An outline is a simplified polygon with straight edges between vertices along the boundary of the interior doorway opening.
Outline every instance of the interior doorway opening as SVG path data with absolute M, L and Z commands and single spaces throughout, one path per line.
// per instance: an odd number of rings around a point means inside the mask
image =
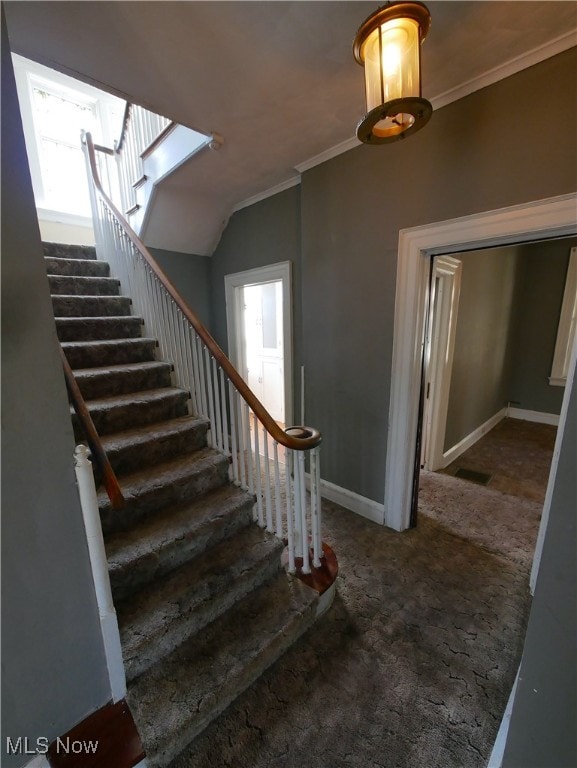
M 282 429 L 293 424 L 292 353 L 292 311 L 291 266 L 289 261 L 225 276 L 226 302 L 229 354 L 238 371 L 272 417 Z M 264 446 L 260 443 L 259 452 L 263 452 Z M 254 424 L 250 423 L 251 431 L 254 433 Z

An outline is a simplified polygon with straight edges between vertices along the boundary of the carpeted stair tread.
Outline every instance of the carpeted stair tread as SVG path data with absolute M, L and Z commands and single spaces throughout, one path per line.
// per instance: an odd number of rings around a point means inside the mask
M 53 242 L 43 242 L 43 252 L 45 257 L 52 258 L 61 258 L 91 260 L 96 259 L 96 251 L 95 246 L 81 245 L 65 244 Z
M 139 337 L 137 338 L 72 341 L 62 342 L 62 347 L 72 369 L 81 368 L 100 367 L 104 365 L 114 365 L 154 361 L 157 343 L 154 338 Z
M 143 325 L 142 318 L 134 316 L 106 317 L 70 317 L 56 318 L 57 335 L 61 342 L 90 341 L 106 340 L 126 338 L 136 338 L 141 336 Z
M 249 687 L 314 621 L 317 595 L 311 589 L 282 573 L 250 594 L 199 634 L 183 644 L 161 662 L 129 684 L 127 698 L 145 746 L 148 766 L 165 766 L 189 744 L 197 735 L 241 693 Z
M 117 606 L 117 612 L 127 679 L 133 679 L 174 650 L 177 646 L 212 622 L 248 593 L 280 571 L 280 561 L 283 544 L 276 538 L 255 526 L 248 526 L 231 538 L 225 539 L 193 560 L 134 594 Z
M 116 395 L 121 395 L 141 391 L 169 388 L 171 384 L 171 378 L 172 364 L 161 361 L 152 361 L 139 363 L 114 365 L 74 370 L 74 375 L 85 400 L 102 399 Z
M 206 445 L 206 434 L 209 423 L 204 417 L 186 416 L 103 436 L 102 443 L 112 466 L 115 472 L 120 475 L 133 471 L 138 467 L 142 467 L 168 458 L 198 450 Z
M 89 276 L 67 275 L 53 275 L 49 274 L 48 279 L 51 295 L 74 295 L 107 296 L 118 295 L 120 288 L 120 280 L 109 277 Z
M 116 599 L 122 599 L 152 580 L 173 570 L 252 522 L 253 496 L 228 483 L 184 504 L 169 507 L 148 518 L 143 519 L 128 530 L 109 533 L 105 542 L 112 588 Z
M 110 273 L 110 268 L 108 263 L 94 259 L 67 258 L 55 257 L 45 257 L 46 270 L 48 275 L 77 276 L 109 277 Z
M 133 526 L 135 522 L 151 514 L 156 514 L 160 510 L 186 503 L 227 482 L 229 462 L 227 458 L 214 450 L 206 448 L 189 455 L 163 462 L 155 466 L 153 472 L 149 467 L 120 478 L 120 484 L 127 505 L 119 510 L 113 510 L 105 490 L 101 489 L 98 493 L 98 500 L 102 525 L 105 533 L 114 530 L 125 530 Z
M 104 397 L 87 401 L 87 406 L 99 435 L 109 434 L 118 431 L 187 415 L 187 403 L 189 399 L 189 392 L 173 387 L 155 389 Z M 76 437 L 83 437 L 73 409 L 71 407 L 71 414 Z
M 106 296 L 52 295 L 52 302 L 55 317 L 73 317 L 124 316 L 131 315 L 131 299 L 126 296 Z

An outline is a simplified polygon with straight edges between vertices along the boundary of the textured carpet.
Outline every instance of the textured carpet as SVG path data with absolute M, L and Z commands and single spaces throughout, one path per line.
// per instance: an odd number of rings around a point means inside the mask
M 535 504 L 493 492 L 487 504 L 473 503 L 473 497 L 486 489 L 441 475 L 441 481 L 424 477 L 418 528 L 399 535 L 328 502 L 323 503 L 325 536 L 339 558 L 338 593 L 330 610 L 297 644 L 239 699 L 171 766 L 177 768 L 315 768 L 356 766 L 364 768 L 485 768 L 519 663 L 529 606 L 528 579 L 531 554 L 520 552 L 526 543 L 530 551 L 538 528 Z M 498 514 L 506 519 L 494 540 L 483 533 L 484 520 L 489 519 L 494 530 Z M 512 520 L 527 517 L 531 525 L 514 526 Z

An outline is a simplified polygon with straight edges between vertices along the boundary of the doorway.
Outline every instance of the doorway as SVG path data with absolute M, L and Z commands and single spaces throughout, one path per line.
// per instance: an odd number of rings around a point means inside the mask
M 232 361 L 243 378 L 270 414 L 283 428 L 287 424 L 292 424 L 292 320 L 291 265 L 289 261 L 225 276 L 226 309 L 229 352 Z
M 558 197 L 401 231 L 399 241 L 391 382 L 392 386 L 389 413 L 389 430 L 385 474 L 384 523 L 395 530 L 406 530 L 410 525 L 412 488 L 421 381 L 426 300 L 429 282 L 430 256 L 443 253 L 456 253 L 466 248 L 474 248 L 576 234 L 577 228 L 575 222 L 575 194 Z M 565 397 L 559 428 L 558 439 L 562 438 L 567 397 Z M 545 525 L 548 516 L 546 503 L 543 519 Z M 552 475 L 557 467 L 554 459 Z M 536 558 L 540 557 L 539 542 Z

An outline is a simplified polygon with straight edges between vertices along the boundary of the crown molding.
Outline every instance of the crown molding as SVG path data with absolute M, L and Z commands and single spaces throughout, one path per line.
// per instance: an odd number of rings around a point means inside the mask
M 577 45 L 577 27 L 543 45 L 539 46 L 492 69 L 431 99 L 433 109 L 437 110 L 471 94 L 567 50 Z M 233 209 L 233 213 L 241 209 L 300 183 L 300 175 L 306 171 L 354 148 L 360 146 L 361 142 L 354 136 L 294 166 L 295 170 L 299 173 L 299 178 L 291 179 L 262 192 L 236 205 Z
M 240 210 L 286 190 L 300 184 L 301 182 L 300 173 L 299 175 L 286 180 L 280 183 L 238 203 L 231 209 L 231 215 Z
M 577 45 L 577 28 L 543 45 L 526 52 L 478 76 L 431 99 L 434 109 L 438 109 L 519 72 L 567 50 Z

